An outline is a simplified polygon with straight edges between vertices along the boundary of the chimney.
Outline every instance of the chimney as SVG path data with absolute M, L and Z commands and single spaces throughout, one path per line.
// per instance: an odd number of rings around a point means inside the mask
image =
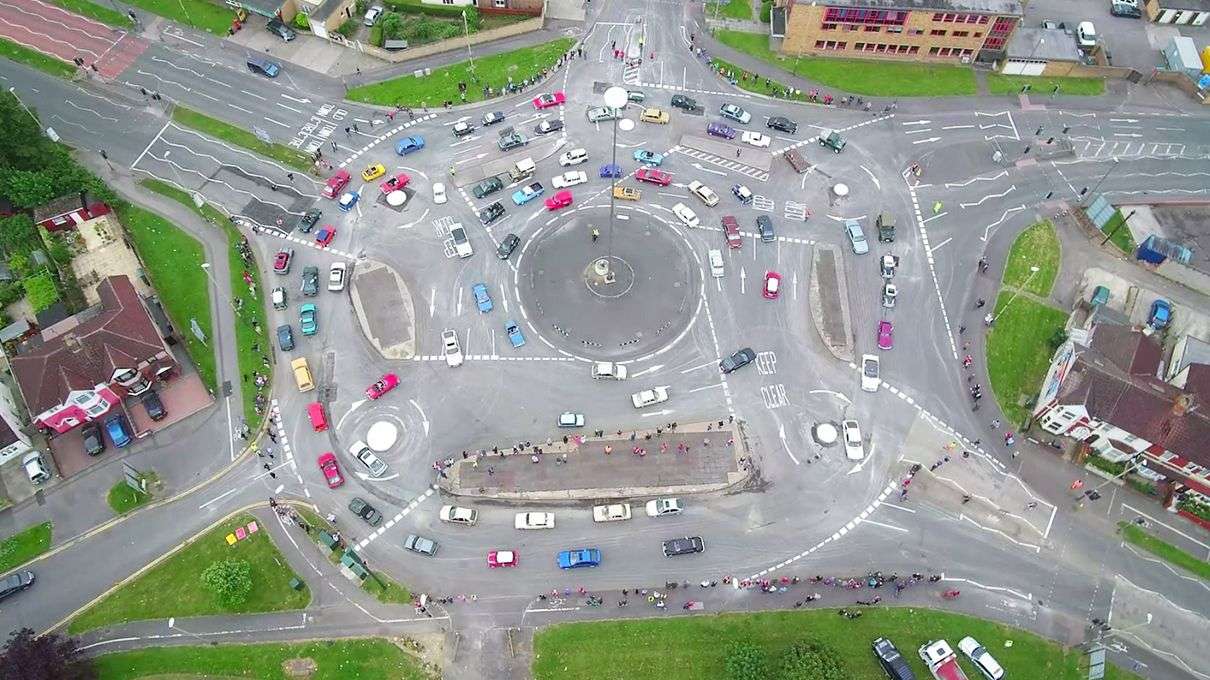
M 74 333 L 68 333 L 63 336 L 64 343 L 68 350 L 74 354 L 78 353 L 82 350 L 82 346 L 77 337 Z
M 1180 394 L 1173 400 L 1173 404 L 1171 411 L 1172 416 L 1180 417 L 1185 415 L 1192 411 L 1194 407 L 1194 399 L 1193 395 L 1187 394 Z

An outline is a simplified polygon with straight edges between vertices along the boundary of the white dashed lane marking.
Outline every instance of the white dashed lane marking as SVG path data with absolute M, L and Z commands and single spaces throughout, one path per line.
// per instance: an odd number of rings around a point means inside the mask
M 413 500 L 402 510 L 385 524 L 360 541 L 353 549 L 359 552 L 370 543 L 375 540 L 409 514 L 423 502 L 433 495 L 437 489 L 436 484 L 428 488 L 425 492 Z

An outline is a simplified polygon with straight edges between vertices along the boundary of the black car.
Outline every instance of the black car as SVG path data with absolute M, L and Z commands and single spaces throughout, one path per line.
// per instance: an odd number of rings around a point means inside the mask
M 284 41 L 289 42 L 296 38 L 296 33 L 290 28 L 283 23 L 280 19 L 275 17 L 267 23 L 266 28 L 268 31 L 276 35 Z
M 876 638 L 872 643 L 873 651 L 881 666 L 891 680 L 916 680 L 915 674 L 893 644 L 887 638 Z
M 279 346 L 282 351 L 292 351 L 295 347 L 291 324 L 284 324 L 276 328 L 276 333 Z
M 315 209 L 306 211 L 298 220 L 296 227 L 301 233 L 310 233 L 322 216 L 322 211 Z
M 564 123 L 559 120 L 551 120 L 549 121 L 544 121 L 535 126 L 534 130 L 536 134 L 549 134 L 563 129 Z
M 142 396 L 142 402 L 149 417 L 154 421 L 162 420 L 167 414 L 166 410 L 158 394 L 155 390 L 150 390 Z
M 520 244 L 520 238 L 515 234 L 509 233 L 504 238 L 499 245 L 497 253 L 499 258 L 506 261 Z
M 382 514 L 364 500 L 359 497 L 354 497 L 350 502 L 348 506 L 349 510 L 372 526 L 377 527 L 381 522 L 382 518 Z
M 301 291 L 304 296 L 317 296 L 319 288 L 319 269 L 315 266 L 308 266 L 303 269 L 302 276 L 302 284 Z
M 677 94 L 672 96 L 671 101 L 671 106 L 688 111 L 696 109 L 698 105 L 697 101 L 687 96 Z
M 485 179 L 478 183 L 472 188 L 472 192 L 476 198 L 483 198 L 503 188 L 504 184 L 498 177 L 493 176 Z
M 759 215 L 756 219 L 756 226 L 759 233 L 761 241 L 767 243 L 775 241 L 775 234 L 773 224 L 771 218 L 766 215 Z
M 787 118 L 779 116 L 768 118 L 767 125 L 768 128 L 775 129 L 790 134 L 796 134 L 798 127 L 798 123 Z
M 755 352 L 750 348 L 743 348 L 732 355 L 723 359 L 719 365 L 722 372 L 728 374 L 745 366 L 755 360 L 756 356 Z
M 482 118 L 482 122 L 484 126 L 488 126 L 502 122 L 505 118 L 505 113 L 500 111 L 486 113 Z
M 81 430 L 83 445 L 88 456 L 95 456 L 101 454 L 105 448 L 104 439 L 99 427 L 95 423 L 91 423 L 84 426 Z
M 464 121 L 456 122 L 452 127 L 452 131 L 455 136 L 459 137 L 468 135 L 473 133 L 476 128 L 472 125 Z
M 1136 18 L 1141 18 L 1142 13 L 1137 0 L 1112 0 L 1110 13 L 1114 16 Z
M 504 206 L 498 201 L 489 205 L 478 213 L 482 223 L 486 226 L 495 221 L 505 214 Z
M 501 137 L 498 141 L 498 146 L 501 151 L 507 151 L 527 145 L 527 140 L 524 135 L 515 132 L 507 136 Z
M 697 536 L 673 539 L 663 542 L 663 554 L 667 557 L 704 552 L 704 542 L 702 538 Z
M 0 600 L 3 600 L 19 592 L 27 589 L 32 586 L 36 578 L 34 572 L 26 570 L 27 571 L 17 572 L 9 575 L 0 581 Z

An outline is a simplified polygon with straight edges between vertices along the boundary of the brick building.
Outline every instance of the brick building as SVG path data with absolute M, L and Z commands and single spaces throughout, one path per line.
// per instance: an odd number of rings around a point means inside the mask
M 964 63 L 1002 59 L 1009 40 L 1023 17 L 1023 6 L 1018 0 L 775 0 L 785 14 L 784 38 L 780 50 L 785 54 Z

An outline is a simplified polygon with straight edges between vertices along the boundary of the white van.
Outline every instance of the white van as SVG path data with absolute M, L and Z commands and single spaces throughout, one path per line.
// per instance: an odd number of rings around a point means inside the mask
M 716 278 L 720 278 L 724 276 L 724 270 L 723 257 L 721 251 L 717 249 L 711 249 L 708 253 L 708 258 L 712 276 Z
M 564 153 L 559 160 L 560 165 L 565 167 L 577 165 L 588 160 L 588 152 L 583 148 L 577 148 Z

